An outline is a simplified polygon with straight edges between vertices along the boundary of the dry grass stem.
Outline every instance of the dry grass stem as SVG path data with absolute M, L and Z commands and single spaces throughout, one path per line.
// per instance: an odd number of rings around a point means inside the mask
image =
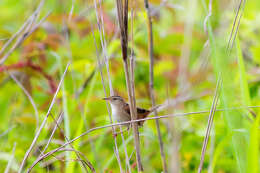
M 69 151 L 77 153 L 77 155 L 78 155 L 84 158 L 85 159 L 80 159 L 82 158 L 75 160 L 68 160 L 71 161 L 75 161 L 79 162 L 77 161 L 83 162 L 85 166 L 88 166 L 93 173 L 97 173 L 96 172 L 93 166 L 89 160 L 87 159 L 83 153 L 71 148 L 64 148 L 58 151 Z M 30 173 L 35 165 L 31 167 L 27 170 L 27 173 Z M 57 157 L 55 157 L 57 161 L 58 160 L 65 162 L 63 161 L 65 160 L 62 160 Z M 87 173 L 87 170 L 86 171 Z
M 57 123 L 55 123 L 55 125 L 49 138 L 47 142 L 45 147 L 44 148 L 41 152 L 40 156 L 42 156 L 47 149 L 53 137 L 53 135 L 54 135 L 59 124 L 62 122 L 64 114 L 63 113 L 62 111 L 58 117 Z
M 231 51 L 231 50 L 233 46 L 234 41 L 236 38 L 237 33 L 240 23 L 240 22 L 243 12 L 240 12 L 242 7 L 244 11 L 245 3 L 247 1 L 243 0 L 240 0 L 236 13 L 234 21 L 232 27 L 228 43 L 227 47 L 227 51 Z M 239 18 L 238 19 L 239 12 L 240 14 Z M 240 6 L 244 5 L 243 6 L 243 7 Z M 234 32 L 235 29 L 235 34 Z
M 120 135 L 121 134 L 122 141 L 124 148 L 125 155 L 126 165 L 128 169 L 128 172 L 131 173 L 130 159 L 129 159 L 126 145 L 124 138 L 124 136 L 122 130 L 122 126 L 118 126 L 120 127 L 120 133 L 121 131 Z
M 124 68 L 126 79 L 127 86 L 128 92 L 128 96 L 130 103 L 130 108 L 131 118 L 132 120 L 136 120 L 137 119 L 137 115 L 135 103 L 135 98 L 133 92 L 134 88 L 133 83 L 133 81 L 130 82 L 130 77 L 128 65 L 127 61 L 124 61 Z M 141 162 L 140 147 L 140 143 L 139 132 L 137 123 L 133 123 L 131 124 L 133 128 L 134 138 L 135 148 L 136 152 L 137 166 L 139 172 L 143 171 L 142 163 Z
M 68 20 L 70 23 L 71 19 L 71 18 L 73 14 L 75 1 L 76 0 L 72 0 L 72 3 L 71 8 L 69 14 Z
M 24 23 L 16 33 L 12 35 L 12 37 L 5 43 L 0 52 L 0 57 L 5 50 L 12 42 L 16 37 L 22 33 L 27 25 L 33 23 L 33 22 L 37 17 L 38 16 L 41 9 L 44 4 L 45 0 L 41 0 L 41 1 L 38 6 L 36 10 L 33 13 Z
M 208 35 L 207 23 L 212 14 L 212 1 L 214 0 L 209 0 L 209 6 L 208 4 L 209 9 L 208 14 L 206 16 L 204 20 L 204 25 L 203 23 L 204 27 L 204 32 Z M 208 42 L 207 40 L 206 44 Z
M 102 54 L 104 58 L 104 60 L 106 67 L 108 79 L 110 91 L 110 95 L 113 95 L 114 93 L 113 87 L 112 85 L 112 81 L 110 77 L 109 67 L 108 60 L 107 50 L 105 34 L 104 28 L 103 13 L 102 8 L 102 4 L 101 0 L 99 0 L 99 13 L 98 11 L 97 4 L 96 0 L 94 2 L 95 11 L 97 22 L 98 29 L 100 36 L 100 41 L 102 50 Z M 101 64 L 103 64 L 102 62 Z
M 50 12 L 46 15 L 46 16 L 42 18 L 43 19 L 38 22 L 40 23 L 38 23 L 33 27 L 31 29 L 31 25 L 28 25 L 26 29 L 25 27 L 25 31 L 24 34 L 20 36 L 17 40 L 9 50 L 3 57 L 4 58 L 0 59 L 0 65 L 2 65 L 15 49 L 29 36 L 40 26 L 45 19 L 49 16 Z
M 243 6 L 241 11 L 240 14 L 237 24 L 237 26 L 235 32 L 234 37 L 231 44 L 230 49 L 232 49 L 234 44 L 234 42 L 236 38 L 237 34 L 240 24 L 240 23 L 243 13 L 245 6 L 245 2 L 247 1 L 244 0 L 243 2 Z
M 130 103 L 130 111 L 132 121 L 137 119 L 137 115 L 135 102 L 134 81 L 133 66 L 131 66 L 129 71 L 128 62 L 128 34 L 128 0 L 117 0 L 117 11 L 119 24 L 120 32 L 120 36 L 122 52 L 123 63 L 124 65 L 125 76 L 127 88 L 129 101 Z M 134 139 L 136 153 L 137 167 L 139 172 L 144 170 L 143 169 L 141 161 L 140 148 L 140 143 L 138 127 L 137 123 L 133 123 L 132 126 L 133 127 Z
M 98 64 L 98 68 L 100 72 L 102 84 L 105 96 L 106 98 L 107 96 L 106 89 L 105 85 L 104 78 L 102 70 L 102 64 L 100 58 L 99 52 L 97 46 L 97 44 L 93 29 L 93 27 L 91 24 L 91 29 L 94 40 L 94 42 L 96 50 Z M 120 172 L 123 172 L 123 170 L 119 153 L 116 136 L 113 134 L 116 134 L 114 127 L 110 127 L 112 128 L 112 134 L 114 138 L 115 147 L 114 150 L 115 155 L 117 159 L 120 170 Z M 105 56 L 104 57 L 106 62 L 106 51 L 104 47 L 100 25 L 97 9 L 97 7 L 96 0 L 94 0 L 94 5 L 95 7 L 97 20 L 98 28 L 100 35 L 102 49 Z M 110 121 L 110 123 L 114 123 L 113 122 L 110 109 L 109 108 L 108 102 L 106 102 L 106 105 Z M 110 94 L 113 94 L 113 91 L 112 84 L 108 68 L 108 74 L 109 82 Z
M 168 128 L 171 133 L 169 133 L 170 138 L 171 136 L 172 142 L 172 150 L 171 155 L 169 159 L 170 164 L 169 165 L 169 170 L 170 172 L 179 173 L 181 169 L 179 168 L 181 167 L 179 155 L 179 150 L 178 150 L 180 143 L 180 133 L 177 127 L 176 126 L 176 122 L 173 117 L 172 119 L 173 120 L 169 123 L 167 128 Z M 174 109 L 170 107 L 169 91 L 170 87 L 169 84 L 170 86 L 169 82 L 166 89 L 167 101 L 166 99 L 166 104 L 168 104 L 168 108 L 167 112 L 172 112 L 173 110 Z
M 40 157 L 35 161 L 34 162 L 30 168 L 30 169 L 34 167 L 37 164 L 44 159 L 48 157 L 56 152 L 61 151 L 63 148 L 77 140 L 90 133 L 91 132 L 102 129 L 107 128 L 114 127 L 131 123 L 134 123 L 142 121 L 152 120 L 164 118 L 168 118 L 180 116 L 195 115 L 197 115 L 210 112 L 210 110 L 208 111 L 191 112 L 187 113 L 179 113 L 166 115 L 154 117 L 150 117 L 142 119 L 127 121 L 119 123 L 110 124 L 93 128 L 88 130 L 80 135 L 76 137 L 68 142 L 64 143 L 64 144 L 57 148 L 52 150 Z M 226 109 L 217 109 L 214 111 L 229 111 L 242 109 L 255 108 L 260 108 L 260 106 L 245 106 L 241 107 L 234 107 Z
M 45 147 L 43 151 L 41 151 L 41 155 L 39 155 L 39 157 L 43 155 L 45 151 L 48 147 L 56 130 L 58 127 L 61 133 L 62 133 L 64 137 L 67 142 L 69 141 L 68 137 L 67 137 L 59 125 L 62 120 L 64 116 L 64 114 L 62 111 L 59 116 L 57 122 L 55 119 L 52 115 L 51 113 L 50 115 L 51 117 L 55 123 L 55 126 L 53 130 Z M 77 153 L 79 152 L 75 152 L 76 155 L 78 160 L 79 161 L 81 162 L 86 172 L 87 170 L 87 169 L 86 165 L 89 166 L 87 165 L 89 164 L 85 164 L 84 160 L 81 159 L 79 154 Z M 74 145 L 70 145 L 70 146 L 73 150 L 71 151 L 76 151 L 73 146 Z M 90 168 L 91 170 L 91 167 Z
M 68 143 L 69 139 L 66 135 L 62 129 L 59 125 L 60 123 L 57 121 L 56 120 L 52 115 L 51 113 L 50 115 L 51 117 L 55 123 L 55 124 L 63 135 L 66 141 L 67 141 Z M 81 158 L 80 160 L 80 154 L 79 156 L 78 152 L 75 152 L 77 158 L 79 159 L 77 160 L 81 162 L 83 167 L 84 167 L 84 168 L 87 173 L 87 168 L 85 163 L 84 165 L 84 160 L 83 162 Z M 70 146 L 73 152 L 74 151 L 76 151 L 76 150 L 71 143 Z M 61 113 L 59 116 L 62 114 L 63 118 L 64 117 L 64 113 Z M 59 118 L 58 119 L 59 121 Z
M 10 39 L 8 39 L 8 40 L 3 46 L 0 51 L 0 57 L 2 55 L 5 50 L 11 43 L 24 29 L 31 20 L 31 15 L 20 28 L 15 34 L 14 33 Z
M 222 83 L 221 75 L 218 80 L 216 88 L 215 93 L 212 104 L 208 120 L 208 123 L 205 137 L 203 142 L 203 146 L 202 149 L 200 162 L 198 170 L 198 173 L 201 173 L 205 157 L 205 154 L 209 138 L 210 132 L 212 128 L 213 121 L 215 112 L 216 112 L 216 107 L 218 102 L 219 94 L 220 96 L 220 91 Z
M 33 27 L 32 27 L 37 19 L 39 15 L 41 9 L 44 4 L 45 0 L 41 0 L 41 1 L 38 6 L 36 10 L 35 11 L 23 25 L 18 31 L 18 32 L 13 35 L 7 42 L 3 47 L 1 50 L 0 55 L 1 55 L 11 42 L 19 35 L 20 35 L 17 39 L 15 43 L 13 45 L 7 52 L 0 60 L 0 65 L 2 65 L 10 55 L 25 39 L 33 32 L 39 27 L 40 22 Z
M 54 104 L 58 93 L 60 89 L 62 83 L 64 79 L 67 72 L 68 68 L 70 64 L 71 63 L 68 63 L 64 72 L 62 76 L 58 86 L 54 95 L 51 103 L 48 110 L 46 115 L 40 127 L 35 135 L 35 136 L 29 148 L 26 152 L 24 156 L 23 160 L 20 166 L 18 173 L 21 173 L 22 172 L 25 165 L 26 160 L 28 159 L 29 155 L 37 141 L 38 138 L 42 130 L 45 125 L 50 114 L 52 108 Z
M 155 101 L 154 90 L 154 65 L 153 46 L 153 35 L 152 22 L 152 18 L 150 12 L 149 4 L 148 0 L 144 0 L 145 7 L 147 15 L 148 36 L 148 51 L 150 59 L 149 77 L 150 77 L 149 89 L 152 106 L 153 107 L 156 105 Z M 163 172 L 166 173 L 168 172 L 167 169 L 166 157 L 165 156 L 163 143 L 161 135 L 159 119 L 156 119 L 156 126 L 158 137 L 159 144 L 160 148 L 160 152 L 163 168 Z M 155 116 L 157 116 L 157 110 L 155 110 L 154 113 Z

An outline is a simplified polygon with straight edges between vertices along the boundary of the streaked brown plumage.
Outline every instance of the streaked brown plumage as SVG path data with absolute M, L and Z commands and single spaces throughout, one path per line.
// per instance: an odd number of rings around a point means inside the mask
M 143 119 L 145 118 L 149 115 L 151 111 L 149 110 L 143 109 L 138 107 L 136 108 L 137 110 L 137 119 Z M 128 103 L 125 103 L 125 107 L 124 108 L 126 112 L 130 115 L 130 107 Z M 137 123 L 139 124 L 137 125 L 141 126 L 143 125 L 144 121 L 141 121 Z
M 113 118 L 114 119 L 119 122 L 129 121 L 131 120 L 130 109 L 129 104 L 125 102 L 123 98 L 119 96 L 111 96 L 103 99 L 108 101 L 110 101 L 109 102 L 111 106 Z M 157 109 L 157 107 L 150 110 L 148 110 L 140 108 L 137 107 L 137 119 L 141 119 L 145 118 L 151 113 L 155 110 Z M 139 123 L 138 121 L 138 125 L 141 126 L 144 124 L 144 121 L 140 121 Z M 129 124 L 126 125 L 129 126 Z

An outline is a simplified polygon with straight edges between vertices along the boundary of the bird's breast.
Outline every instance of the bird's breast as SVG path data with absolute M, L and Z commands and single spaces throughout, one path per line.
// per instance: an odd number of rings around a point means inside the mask
M 111 105 L 113 119 L 119 122 L 128 121 L 132 120 L 131 119 L 131 118 L 127 112 L 125 112 L 123 108 L 120 108 L 113 105 Z

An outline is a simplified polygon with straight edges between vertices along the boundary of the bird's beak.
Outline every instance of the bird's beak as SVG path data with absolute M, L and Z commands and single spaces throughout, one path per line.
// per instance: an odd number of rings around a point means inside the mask
M 101 99 L 105 100 L 110 100 L 110 98 L 108 97 L 104 98 Z

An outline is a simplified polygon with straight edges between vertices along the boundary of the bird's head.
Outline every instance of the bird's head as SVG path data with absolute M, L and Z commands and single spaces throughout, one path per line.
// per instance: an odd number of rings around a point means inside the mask
M 125 103 L 124 99 L 120 96 L 111 96 L 109 97 L 103 98 L 103 100 L 105 100 L 110 101 L 108 102 L 112 105 L 116 105 L 115 106 L 121 105 Z

